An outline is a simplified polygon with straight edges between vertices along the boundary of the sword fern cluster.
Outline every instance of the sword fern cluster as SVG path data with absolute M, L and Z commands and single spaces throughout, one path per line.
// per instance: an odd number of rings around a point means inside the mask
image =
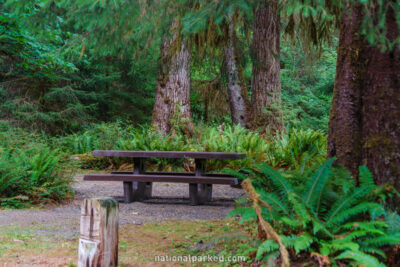
M 292 259 L 297 259 L 301 255 L 308 254 L 309 258 L 313 258 L 328 265 L 333 264 L 345 263 L 350 265 L 385 266 L 382 262 L 387 262 L 389 247 L 400 244 L 399 218 L 397 214 L 388 212 L 384 206 L 385 199 L 393 193 L 398 193 L 389 186 L 378 186 L 374 184 L 372 175 L 366 167 L 360 167 L 360 183 L 358 187 L 352 178 L 332 168 L 333 159 L 329 159 L 310 175 L 299 177 L 290 176 L 283 174 L 264 163 L 259 164 L 250 170 L 253 185 L 258 194 L 261 201 L 262 215 L 261 219 L 271 223 L 280 235 L 283 245 L 289 249 Z M 279 246 L 277 242 L 269 239 L 259 245 L 256 256 L 257 260 L 272 260 L 279 257 Z M 243 220 L 258 219 L 251 207 L 238 207 L 234 213 L 241 214 Z M 244 178 L 242 173 L 237 172 L 236 176 Z

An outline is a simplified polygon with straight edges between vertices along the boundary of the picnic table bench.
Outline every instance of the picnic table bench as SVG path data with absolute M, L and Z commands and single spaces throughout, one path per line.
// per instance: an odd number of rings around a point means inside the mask
M 124 157 L 133 158 L 134 167 L 133 172 L 125 171 L 111 172 L 111 174 L 89 174 L 84 176 L 84 180 L 89 181 L 122 181 L 124 190 L 124 202 L 127 203 L 148 199 L 152 197 L 152 182 L 189 183 L 189 191 L 190 201 L 192 205 L 199 205 L 211 200 L 212 196 L 212 184 L 224 184 L 234 186 L 240 186 L 237 179 L 231 175 L 219 173 L 206 173 L 206 163 L 207 159 L 241 159 L 245 157 L 245 153 L 206 152 L 176 151 L 127 151 L 105 150 L 97 150 L 92 152 L 93 156 L 116 157 Z M 149 158 L 193 158 L 195 161 L 195 173 L 183 172 L 151 172 L 145 170 L 145 159 Z

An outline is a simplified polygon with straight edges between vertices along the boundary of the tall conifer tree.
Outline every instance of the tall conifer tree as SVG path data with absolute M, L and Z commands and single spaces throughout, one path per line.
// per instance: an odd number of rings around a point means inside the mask
M 359 165 L 366 165 L 373 172 L 375 180 L 378 184 L 390 182 L 400 189 L 400 62 L 399 34 L 398 11 L 389 1 L 383 1 L 381 9 L 376 1 L 369 13 L 362 5 L 347 6 L 343 11 L 341 22 L 338 52 L 337 71 L 329 125 L 328 152 L 329 157 L 337 156 L 339 162 L 351 170 L 352 174 L 357 178 Z M 384 40 L 386 46 L 378 47 L 379 43 L 377 39 L 373 45 L 366 38 L 371 36 L 362 34 L 362 30 L 366 32 L 370 31 L 364 23 L 366 18 L 372 22 L 374 27 L 383 19 L 383 35 L 378 37 L 381 41 Z M 378 11 L 384 10 L 384 14 Z
M 255 17 L 253 31 L 252 54 L 253 61 L 252 82 L 252 99 L 251 99 L 253 110 L 253 127 L 266 126 L 273 132 L 282 130 L 284 126 L 282 117 L 281 104 L 280 66 L 280 17 L 278 7 L 278 1 L 274 0 L 262 0 L 255 12 Z

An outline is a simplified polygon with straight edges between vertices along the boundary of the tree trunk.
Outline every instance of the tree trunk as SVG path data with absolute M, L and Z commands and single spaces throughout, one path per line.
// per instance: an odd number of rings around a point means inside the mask
M 280 65 L 280 18 L 278 8 L 278 1 L 272 0 L 270 1 L 262 1 L 255 14 L 255 20 L 253 28 L 252 56 L 253 60 L 252 81 L 252 97 L 253 117 L 252 119 L 254 128 L 267 125 L 272 132 L 283 130 L 283 123 L 281 107 Z
M 153 112 L 152 123 L 156 129 L 165 134 L 170 133 L 175 127 L 184 126 L 191 126 L 190 93 L 190 51 L 185 42 L 180 35 L 176 34 L 171 38 L 163 38 L 161 49 L 161 66 L 156 89 L 156 98 Z
M 397 46 L 391 51 L 382 52 L 376 47 L 367 46 L 364 53 L 368 58 L 365 75 L 362 99 L 363 106 L 361 111 L 363 115 L 362 120 L 362 164 L 367 165 L 374 175 L 375 180 L 378 184 L 389 183 L 393 184 L 399 191 L 400 187 L 400 48 Z M 399 31 L 394 12 L 392 7 L 390 7 L 386 15 L 387 38 L 392 42 L 399 37 Z
M 236 54 L 235 43 L 236 35 L 234 25 L 232 21 L 232 14 L 229 14 L 228 36 L 227 45 L 224 52 L 224 61 L 227 84 L 228 93 L 230 105 L 231 114 L 232 122 L 235 124 L 240 124 L 244 127 L 248 127 L 248 117 L 249 103 L 247 91 L 246 87 L 241 76 L 241 68 L 240 64 L 237 59 L 238 55 Z
M 361 157 L 361 91 L 364 67 L 364 60 L 361 53 L 363 45 L 363 41 L 357 38 L 361 20 L 361 10 L 359 6 L 353 9 L 349 9 L 343 13 L 342 17 L 339 40 L 337 59 L 336 75 L 335 79 L 334 94 L 331 107 L 330 115 L 328 139 L 328 157 L 336 156 L 340 164 L 345 165 L 357 178 Z
M 336 156 L 341 164 L 349 168 L 356 180 L 358 176 L 358 166 L 367 165 L 374 175 L 377 184 L 392 183 L 399 191 L 400 167 L 400 53 L 398 46 L 391 51 L 382 52 L 378 48 L 370 46 L 360 33 L 360 27 L 362 20 L 361 7 L 354 7 L 353 12 L 343 15 L 338 52 L 337 73 L 331 112 L 331 120 L 329 125 L 328 148 L 328 157 Z M 399 31 L 393 9 L 389 8 L 386 18 L 387 38 L 391 41 L 398 37 Z

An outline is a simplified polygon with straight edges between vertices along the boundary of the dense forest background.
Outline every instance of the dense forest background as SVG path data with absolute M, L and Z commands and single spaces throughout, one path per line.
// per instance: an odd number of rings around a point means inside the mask
M 105 19 L 101 16 L 111 16 L 107 7 L 99 3 L 87 8 L 88 12 L 98 13 L 98 17 L 85 17 L 85 21 L 78 15 L 53 5 L 49 6 L 21 2 L 2 7 L 5 11 L 1 13 L 2 41 L 1 88 L 1 118 L 20 125 L 38 129 L 53 134 L 65 134 L 83 130 L 89 123 L 122 120 L 134 125 L 149 124 L 152 116 L 159 65 L 160 48 L 162 31 L 157 23 L 162 23 L 162 16 L 156 21 L 145 21 L 146 11 L 141 11 L 139 5 L 130 9 L 134 15 L 126 18 Z M 285 126 L 308 128 L 327 132 L 329 115 L 329 110 L 333 89 L 335 71 L 337 38 L 333 36 L 331 43 L 323 43 L 317 56 L 312 57 L 304 53 L 305 48 L 300 39 L 292 40 L 282 32 L 280 61 L 282 96 L 282 111 Z M 194 123 L 231 124 L 226 75 L 224 71 L 223 44 L 212 48 L 196 46 L 191 52 L 190 73 L 191 80 L 190 103 Z M 251 95 L 252 62 L 250 56 L 251 41 L 237 25 L 238 36 L 236 43 L 244 86 Z M 223 38 L 223 32 L 215 33 L 214 39 Z M 224 25 L 217 25 L 222 32 Z M 197 36 L 191 38 L 205 38 L 204 32 L 203 37 Z M 219 40 L 205 40 L 211 43 Z

